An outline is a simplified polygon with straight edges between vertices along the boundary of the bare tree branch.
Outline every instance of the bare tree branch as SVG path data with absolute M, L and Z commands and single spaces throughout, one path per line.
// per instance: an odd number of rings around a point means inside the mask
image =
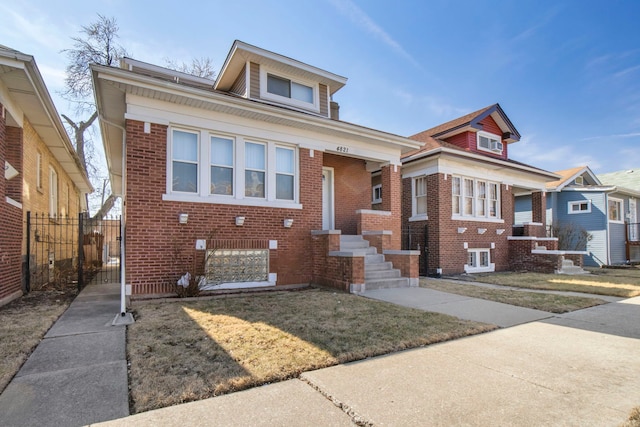
M 165 58 L 166 67 L 174 70 L 199 77 L 210 79 L 214 79 L 216 75 L 212 59 L 207 57 L 200 58 L 194 58 L 190 64 L 182 62 L 181 63 L 169 58 Z

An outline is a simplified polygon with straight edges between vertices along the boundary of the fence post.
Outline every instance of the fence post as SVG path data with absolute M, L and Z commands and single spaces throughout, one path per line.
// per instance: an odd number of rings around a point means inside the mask
M 78 217 L 78 278 L 78 293 L 82 290 L 84 286 L 83 279 L 84 281 L 83 274 L 83 266 L 84 262 L 83 245 L 84 236 L 83 229 L 83 213 L 81 212 Z
M 26 217 L 26 267 L 25 288 L 27 293 L 31 292 L 30 291 L 30 285 L 31 285 L 30 281 L 31 277 L 30 273 L 31 269 L 31 238 L 30 240 L 31 232 L 31 212 L 27 210 Z

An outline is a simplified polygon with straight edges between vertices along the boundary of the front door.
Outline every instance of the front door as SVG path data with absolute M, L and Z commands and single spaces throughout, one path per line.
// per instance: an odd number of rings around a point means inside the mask
M 329 230 L 334 229 L 334 195 L 333 168 L 323 167 L 322 176 L 322 230 Z

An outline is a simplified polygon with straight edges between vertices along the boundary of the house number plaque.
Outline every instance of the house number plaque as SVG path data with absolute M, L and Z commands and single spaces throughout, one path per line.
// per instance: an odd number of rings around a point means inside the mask
M 336 150 L 341 153 L 348 153 L 349 151 L 348 147 L 342 146 L 338 146 Z

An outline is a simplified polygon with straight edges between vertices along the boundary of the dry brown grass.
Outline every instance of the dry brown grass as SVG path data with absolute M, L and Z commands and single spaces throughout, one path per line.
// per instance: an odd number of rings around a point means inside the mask
M 631 412 L 627 421 L 620 426 L 623 427 L 640 427 L 640 406 L 636 406 L 638 407 L 633 408 Z
M 486 283 L 523 288 L 546 290 L 571 291 L 628 298 L 640 295 L 640 269 L 635 267 L 620 269 L 588 269 L 592 274 L 584 275 L 560 275 L 524 272 L 526 273 L 510 272 L 475 274 L 465 279 Z
M 513 290 L 493 289 L 480 286 L 461 284 L 444 280 L 421 279 L 420 286 L 441 291 L 518 306 L 555 313 L 564 313 L 594 306 L 606 303 L 604 300 L 592 298 L 541 293 Z
M 129 326 L 127 347 L 130 364 L 130 385 L 134 411 L 139 412 L 189 401 L 198 400 L 263 384 L 295 377 L 302 372 L 492 330 L 495 326 L 457 319 L 453 317 L 411 309 L 342 293 L 313 289 L 294 292 L 275 292 L 266 294 L 218 298 L 209 300 L 138 304 L 135 308 L 136 324 Z
M 34 291 L 0 308 L 0 368 L 0 392 L 2 392 L 53 324 L 66 309 L 75 296 L 75 289 L 63 291 L 54 290 L 42 291 Z

